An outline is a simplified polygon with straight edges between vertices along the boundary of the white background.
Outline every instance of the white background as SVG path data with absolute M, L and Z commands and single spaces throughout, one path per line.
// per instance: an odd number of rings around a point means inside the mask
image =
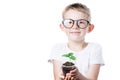
M 119 74 L 120 62 L 119 64 L 120 57 L 119 59 L 120 50 L 119 52 L 120 44 L 120 40 L 119 36 L 120 32 L 119 30 L 120 24 L 120 13 L 119 8 L 120 6 L 118 0 L 42 0 L 1 0 L 0 3 L 0 80 L 49 80 L 53 80 L 53 78 L 52 65 L 47 62 L 47 60 L 49 56 L 52 45 L 58 42 L 63 42 L 67 41 L 65 34 L 59 29 L 59 25 L 62 19 L 61 18 L 62 11 L 67 4 L 74 2 L 81 2 L 89 7 L 91 11 L 92 17 L 92 22 L 95 26 L 95 29 L 91 33 L 87 35 L 86 40 L 89 41 L 96 42 L 100 43 L 103 47 L 103 54 L 105 62 L 105 66 L 101 68 L 101 71 L 99 76 L 99 80 L 120 80 Z

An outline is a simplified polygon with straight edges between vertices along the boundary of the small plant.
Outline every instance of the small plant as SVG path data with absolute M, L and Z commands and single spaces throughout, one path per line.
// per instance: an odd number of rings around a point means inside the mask
M 62 56 L 70 59 L 70 61 L 68 61 L 62 65 L 70 66 L 75 64 L 74 63 L 73 64 L 71 60 L 76 60 L 76 57 L 72 54 L 74 53 L 69 52 L 71 53 L 65 54 L 62 55 Z
M 72 54 L 74 53 L 69 52 L 71 53 L 63 54 L 62 56 L 70 59 L 70 61 L 65 61 L 67 62 L 63 63 L 62 67 L 63 75 L 66 76 L 66 72 L 67 73 L 71 72 L 69 71 L 75 69 L 75 65 L 72 61 L 72 60 L 76 60 L 76 57 Z
M 71 53 L 65 54 L 64 54 L 61 56 L 69 58 L 71 60 L 76 60 L 76 57 L 72 54 L 74 53 L 69 52 Z

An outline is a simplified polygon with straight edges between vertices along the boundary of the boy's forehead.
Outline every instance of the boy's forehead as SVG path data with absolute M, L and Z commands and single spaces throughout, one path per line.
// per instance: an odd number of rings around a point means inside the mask
M 80 11 L 69 9 L 71 10 L 66 11 L 63 16 L 65 20 L 66 19 L 72 19 L 76 20 L 81 19 L 88 19 L 88 18 L 87 14 L 84 13 Z

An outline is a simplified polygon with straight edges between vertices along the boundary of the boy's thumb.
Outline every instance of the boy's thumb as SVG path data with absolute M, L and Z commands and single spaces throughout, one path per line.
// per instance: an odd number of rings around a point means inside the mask
M 62 75 L 60 75 L 59 78 L 63 80 L 64 80 L 64 76 Z

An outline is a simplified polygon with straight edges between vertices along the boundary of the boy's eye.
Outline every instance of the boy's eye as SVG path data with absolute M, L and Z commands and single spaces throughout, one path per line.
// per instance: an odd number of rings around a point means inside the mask
M 65 20 L 64 23 L 71 24 L 73 24 L 73 21 L 71 20 Z
M 73 22 L 75 21 L 71 20 L 67 19 L 69 20 L 64 20 L 63 23 L 65 27 L 70 27 L 68 28 L 73 27 L 71 26 L 75 23 Z
M 82 25 L 87 26 L 88 22 L 84 20 L 80 20 L 82 21 L 78 21 L 78 25 Z
M 68 24 L 73 24 L 73 21 L 69 20 L 68 19 Z
M 78 24 L 85 24 L 87 22 L 83 21 L 78 21 Z

